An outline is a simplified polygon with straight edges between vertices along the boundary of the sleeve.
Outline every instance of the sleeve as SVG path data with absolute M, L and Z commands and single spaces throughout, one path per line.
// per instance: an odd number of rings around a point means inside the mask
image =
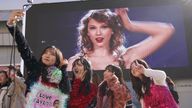
M 155 84 L 160 85 L 165 85 L 166 87 L 166 73 L 164 71 L 160 70 L 149 69 L 145 69 L 144 71 L 144 75 L 148 77 L 151 77 L 153 80 Z
M 62 75 L 62 79 L 59 85 L 63 92 L 67 94 L 69 94 L 71 89 L 71 85 L 69 79 L 68 72 L 64 70 L 66 70 L 66 67 L 64 66 L 61 67 Z
M 35 64 L 36 65 L 38 64 L 38 62 L 35 57 L 34 57 L 30 48 L 27 41 L 24 37 L 22 33 L 20 32 L 18 27 L 14 27 L 10 26 L 7 25 L 7 27 L 12 36 L 16 35 L 15 36 L 15 40 L 17 44 L 18 51 L 19 51 L 21 56 L 24 61 L 25 65 L 26 66 L 28 70 L 32 70 Z
M 21 56 L 24 61 L 24 63 L 27 69 L 27 76 L 28 76 L 25 82 L 25 83 L 27 86 L 27 88 L 26 93 L 30 91 L 30 87 L 32 83 L 33 84 L 36 80 L 37 81 L 38 78 L 40 74 L 38 70 L 40 69 L 40 66 L 38 62 L 35 57 L 34 57 L 30 48 L 28 44 L 26 39 L 24 37 L 22 33 L 20 32 L 18 27 L 8 26 L 7 24 L 7 27 L 9 31 L 12 35 L 13 37 L 15 34 L 15 40 L 17 44 L 18 51 L 19 51 Z

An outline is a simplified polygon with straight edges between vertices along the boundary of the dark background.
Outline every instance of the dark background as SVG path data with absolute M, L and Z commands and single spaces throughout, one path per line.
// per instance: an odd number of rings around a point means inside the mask
M 38 59 L 40 54 L 45 47 L 49 45 L 54 45 L 62 50 L 65 57 L 68 58 L 74 55 L 78 51 L 77 42 L 77 35 L 78 37 L 77 29 L 79 21 L 81 18 L 88 10 L 93 9 L 109 8 L 112 9 L 119 7 L 127 7 L 130 9 L 129 16 L 131 20 L 146 21 L 154 21 L 169 22 L 173 24 L 176 30 L 174 36 L 161 48 L 156 52 L 147 58 L 146 60 L 150 65 L 153 68 L 161 69 L 165 70 L 168 75 L 175 79 L 191 78 L 192 74 L 192 31 L 191 33 L 192 25 L 192 7 L 191 2 L 187 3 L 185 1 L 165 0 L 154 1 L 150 0 L 142 0 L 142 2 L 138 0 L 94 0 L 90 1 L 80 1 L 59 3 L 43 4 L 34 4 L 31 8 L 27 10 L 26 15 L 26 29 L 25 34 L 28 41 L 35 55 Z M 125 46 L 127 47 L 141 40 L 146 37 L 141 34 L 125 32 L 127 40 Z M 99 74 L 103 71 L 98 70 Z M 123 74 L 128 74 L 127 72 Z

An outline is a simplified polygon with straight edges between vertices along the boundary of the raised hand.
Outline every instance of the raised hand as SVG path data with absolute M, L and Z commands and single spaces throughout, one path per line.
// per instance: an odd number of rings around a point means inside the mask
M 140 65 L 136 59 L 135 63 L 136 67 L 135 66 L 135 70 L 143 74 L 144 72 L 145 67 L 141 64 Z
M 7 25 L 12 25 L 17 24 L 15 23 L 21 20 L 21 19 L 24 15 L 23 11 L 21 10 L 15 10 L 17 11 L 12 11 L 9 18 L 7 22 Z
M 131 29 L 131 22 L 128 16 L 128 8 L 117 8 L 116 10 L 115 8 L 115 13 L 120 17 L 121 21 L 122 22 L 124 27 L 128 29 Z

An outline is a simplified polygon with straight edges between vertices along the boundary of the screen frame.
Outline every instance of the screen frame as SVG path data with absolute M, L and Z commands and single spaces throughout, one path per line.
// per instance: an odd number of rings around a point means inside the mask
M 174 79 L 181 79 L 192 78 L 192 71 L 192 37 L 189 35 L 192 35 L 192 33 L 190 29 L 192 28 L 191 23 L 192 25 L 192 21 L 189 20 L 192 19 L 192 15 L 191 15 L 188 13 L 192 10 L 191 7 L 192 7 L 191 4 L 185 4 L 185 3 L 181 1 L 169 0 L 162 0 L 158 1 L 152 0 L 144 0 L 141 2 L 139 2 L 135 0 L 120 0 L 111 2 L 111 0 L 100 0 L 98 1 L 94 0 L 92 1 L 75 1 L 69 2 L 53 3 L 37 4 L 33 4 L 31 8 L 35 8 L 40 6 L 41 8 L 49 5 L 50 7 L 61 6 L 62 9 L 65 9 L 62 11 L 69 11 L 81 9 L 81 10 L 96 9 L 108 8 L 125 7 L 138 7 L 155 6 L 173 4 L 177 4 L 181 6 L 182 7 L 184 22 L 184 26 L 185 28 L 187 48 L 189 61 L 189 66 L 185 67 L 164 68 L 158 68 L 156 69 L 161 69 L 165 71 L 166 72 L 168 76 L 172 77 Z M 27 20 L 30 20 L 30 16 L 26 16 L 26 28 L 30 28 L 30 22 L 27 22 Z M 25 31 L 26 33 L 26 37 L 29 35 L 27 31 Z M 27 13 L 31 11 L 29 10 L 31 9 L 27 10 Z M 36 54 L 39 55 L 41 54 Z M 41 49 L 43 49 L 42 47 Z

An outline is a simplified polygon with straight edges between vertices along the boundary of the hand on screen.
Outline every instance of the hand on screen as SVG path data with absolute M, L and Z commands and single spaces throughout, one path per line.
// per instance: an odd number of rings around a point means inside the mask
M 131 27 L 131 22 L 128 16 L 128 10 L 129 12 L 128 8 L 116 8 L 115 11 L 115 13 L 119 16 L 122 23 L 124 27 L 130 29 Z

